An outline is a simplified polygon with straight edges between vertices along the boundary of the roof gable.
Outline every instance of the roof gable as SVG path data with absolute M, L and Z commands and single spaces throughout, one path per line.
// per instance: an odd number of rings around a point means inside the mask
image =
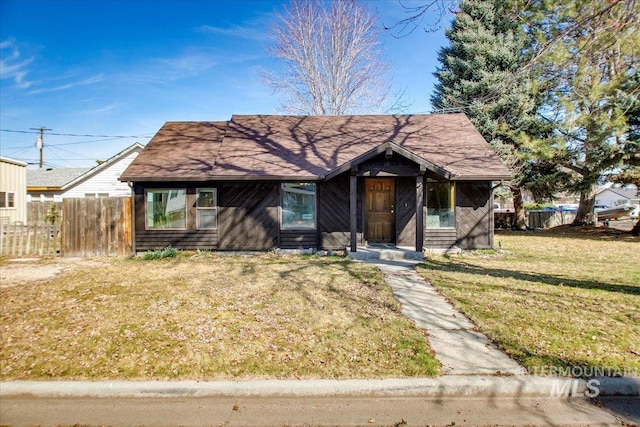
M 320 180 L 330 178 L 340 171 L 347 170 L 353 162 L 388 148 L 450 179 L 482 179 L 487 180 L 506 179 L 511 176 L 508 170 L 464 114 L 442 115 L 392 115 L 322 116 L 234 115 L 230 122 L 167 122 L 122 176 L 122 180 L 141 181 L 276 179 L 281 180 Z
M 145 147 L 139 143 L 134 143 L 134 144 L 126 148 L 105 161 L 94 167 L 62 186 L 62 190 L 67 190 L 96 175 L 135 152 L 141 152 Z

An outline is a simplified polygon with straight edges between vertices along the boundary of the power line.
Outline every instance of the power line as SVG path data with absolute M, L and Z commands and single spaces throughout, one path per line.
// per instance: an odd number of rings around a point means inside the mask
M 103 138 L 150 138 L 150 136 L 140 135 L 102 135 L 84 134 L 62 133 L 58 133 L 50 132 L 49 135 L 58 136 L 82 137 Z M 40 128 L 29 128 L 36 131 L 11 130 L 7 129 L 0 129 L 0 131 L 5 132 L 15 133 L 32 134 L 37 134 L 39 129 Z

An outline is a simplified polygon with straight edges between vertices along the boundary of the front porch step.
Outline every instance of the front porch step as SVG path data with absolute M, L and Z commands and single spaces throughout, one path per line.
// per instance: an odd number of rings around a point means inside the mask
M 383 260 L 423 260 L 424 256 L 423 252 L 419 252 L 408 248 L 399 247 L 388 245 L 383 246 L 370 246 L 358 247 L 356 252 L 352 252 L 348 247 L 347 251 L 350 258 L 358 260 L 372 260 L 376 259 Z

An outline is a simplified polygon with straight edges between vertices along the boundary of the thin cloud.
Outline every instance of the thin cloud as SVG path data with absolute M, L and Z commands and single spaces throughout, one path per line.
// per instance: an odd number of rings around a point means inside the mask
M 156 83 L 167 83 L 193 77 L 208 72 L 220 64 L 224 57 L 223 55 L 217 55 L 211 51 L 195 51 L 171 57 L 159 58 L 150 58 L 125 73 L 118 73 L 118 78 L 129 83 L 141 84 Z
M 32 90 L 26 94 L 30 95 L 53 92 L 66 90 L 74 87 L 90 85 L 104 81 L 104 78 L 102 74 L 97 74 L 99 75 L 92 76 L 86 79 L 80 81 L 72 82 L 52 87 L 38 89 Z
M 0 42 L 0 50 L 2 53 L 0 59 L 0 77 L 2 80 L 9 79 L 13 79 L 16 85 L 21 89 L 25 89 L 31 86 L 33 82 L 26 79 L 29 70 L 27 67 L 36 59 L 33 57 L 22 59 L 20 52 L 13 38 Z
M 199 32 L 216 34 L 255 41 L 265 41 L 265 35 L 264 28 L 250 25 L 237 25 L 229 27 L 222 27 L 206 25 L 202 25 L 197 28 Z

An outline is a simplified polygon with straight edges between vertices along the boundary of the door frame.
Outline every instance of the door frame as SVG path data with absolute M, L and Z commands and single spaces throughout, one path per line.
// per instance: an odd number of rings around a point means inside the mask
M 391 241 L 386 244 L 395 245 L 397 240 L 397 209 L 396 205 L 397 197 L 397 183 L 395 177 L 365 177 L 363 184 L 363 195 L 362 193 L 363 201 L 362 206 L 363 212 L 362 216 L 363 220 L 363 240 L 368 244 L 370 241 L 369 237 L 368 222 L 368 210 L 366 205 L 367 199 L 367 183 L 370 181 L 391 181 L 393 186 L 392 191 L 392 204 L 391 209 L 392 219 L 391 224 L 392 228 L 391 235 Z M 374 242 L 370 242 L 376 244 L 377 243 L 384 244 L 384 242 Z

